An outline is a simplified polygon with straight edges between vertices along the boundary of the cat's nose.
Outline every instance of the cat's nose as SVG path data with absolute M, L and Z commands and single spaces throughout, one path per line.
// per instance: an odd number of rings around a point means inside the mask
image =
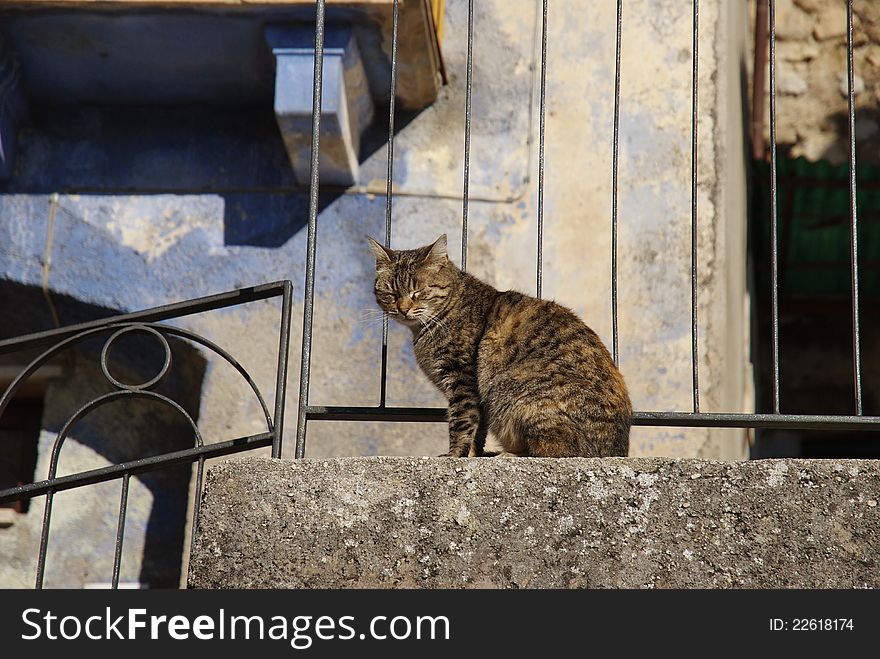
M 413 301 L 410 299 L 405 297 L 398 300 L 397 303 L 397 307 L 401 314 L 406 315 L 409 310 L 413 307 Z

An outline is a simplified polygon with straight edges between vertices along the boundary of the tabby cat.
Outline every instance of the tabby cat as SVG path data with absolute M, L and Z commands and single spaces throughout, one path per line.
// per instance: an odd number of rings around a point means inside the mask
M 375 295 L 380 308 L 412 331 L 415 357 L 422 370 L 448 399 L 449 457 L 482 456 L 488 431 L 501 443 L 505 455 L 548 457 L 590 456 L 627 456 L 632 408 L 624 381 L 600 338 L 569 309 L 552 301 L 542 300 L 514 291 L 501 292 L 457 268 L 448 259 L 445 234 L 429 246 L 408 250 L 391 250 L 368 238 L 376 260 Z

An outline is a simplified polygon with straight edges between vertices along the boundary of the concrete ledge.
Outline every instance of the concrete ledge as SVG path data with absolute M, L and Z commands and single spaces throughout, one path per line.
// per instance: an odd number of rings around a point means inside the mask
M 880 586 L 880 509 L 880 462 L 855 460 L 773 460 L 734 462 L 648 458 L 580 459 L 463 459 L 375 457 L 296 462 L 249 457 L 221 463 L 209 470 L 188 581 L 193 588 L 383 588 L 532 587 L 693 588 L 738 587 L 856 588 Z

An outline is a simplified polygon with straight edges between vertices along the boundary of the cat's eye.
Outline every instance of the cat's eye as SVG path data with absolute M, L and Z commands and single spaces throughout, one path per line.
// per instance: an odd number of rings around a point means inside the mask
M 416 300 L 421 298 L 424 297 L 424 292 L 425 292 L 424 288 L 419 290 L 415 291 L 411 294 L 412 299 Z

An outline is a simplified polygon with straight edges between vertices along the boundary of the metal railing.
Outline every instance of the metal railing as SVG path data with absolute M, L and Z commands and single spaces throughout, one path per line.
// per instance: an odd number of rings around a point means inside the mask
M 203 481 L 205 460 L 269 446 L 273 457 L 281 457 L 288 352 L 292 286 L 288 280 L 229 292 L 25 336 L 0 342 L 0 354 L 43 349 L 9 385 L 0 398 L 0 417 L 30 376 L 49 360 L 88 339 L 106 337 L 99 359 L 101 371 L 114 390 L 91 399 L 69 417 L 54 440 L 46 479 L 0 491 L 0 504 L 40 496 L 46 496 L 41 531 L 35 583 L 36 589 L 43 586 L 54 496 L 58 492 L 118 479 L 122 481 L 111 586 L 118 588 L 130 481 L 131 476 L 178 465 L 196 463 L 196 482 L 193 500 L 191 544 L 195 539 Z M 159 455 L 132 460 L 70 475 L 57 476 L 57 468 L 63 444 L 76 423 L 98 408 L 111 402 L 136 398 L 149 399 L 169 407 L 188 423 L 192 430 L 192 447 Z M 251 390 L 265 417 L 266 431 L 215 443 L 206 443 L 196 423 L 177 401 L 151 390 L 165 377 L 171 365 L 171 353 L 167 337 L 183 340 L 206 349 L 233 367 Z M 265 398 L 248 372 L 225 349 L 197 333 L 161 322 L 280 296 L 281 310 L 274 410 L 270 411 Z M 145 334 L 159 343 L 165 358 L 156 376 L 137 384 L 124 383 L 111 374 L 108 357 L 114 343 L 121 337 L 131 333 Z
M 634 411 L 632 424 L 642 426 L 880 430 L 880 417 L 862 415 L 859 321 L 857 228 L 854 120 L 852 0 L 847 1 L 847 56 L 850 183 L 851 254 L 854 382 L 856 403 L 853 415 L 782 414 L 779 396 L 779 336 L 776 148 L 775 55 L 775 0 L 759 0 L 757 34 L 770 34 L 770 97 L 772 232 L 773 413 L 709 413 L 700 411 L 698 304 L 698 207 L 697 170 L 698 160 L 699 0 L 693 0 L 691 166 L 691 228 L 691 358 L 693 406 L 690 411 Z M 442 408 L 387 407 L 385 395 L 387 368 L 387 315 L 383 322 L 381 361 L 381 394 L 378 406 L 321 406 L 309 404 L 312 322 L 316 257 L 317 203 L 319 180 L 317 166 L 320 123 L 321 69 L 324 23 L 324 0 L 316 0 L 315 64 L 311 192 L 312 205 L 309 217 L 300 392 L 297 433 L 296 457 L 305 456 L 307 423 L 312 420 L 334 421 L 445 422 L 446 410 Z M 612 307 L 612 332 L 611 351 L 616 364 L 619 356 L 618 321 L 618 189 L 621 58 L 624 0 L 616 0 L 616 25 L 612 162 L 611 219 L 612 252 L 610 280 Z M 537 235 L 536 269 L 538 297 L 542 291 L 543 247 L 544 139 L 545 135 L 548 20 L 548 0 L 535 0 L 541 3 L 541 28 L 539 114 L 539 142 L 536 231 Z M 468 0 L 466 98 L 464 110 L 464 145 L 461 268 L 467 269 L 469 172 L 473 70 L 474 0 Z M 392 102 L 389 119 L 387 189 L 385 223 L 385 246 L 391 248 L 391 224 L 394 122 Z M 396 87 L 397 0 L 394 1 L 392 36 L 391 90 Z M 769 2 L 769 31 L 761 32 L 761 5 Z M 763 107 L 763 97 L 755 102 L 755 107 Z

